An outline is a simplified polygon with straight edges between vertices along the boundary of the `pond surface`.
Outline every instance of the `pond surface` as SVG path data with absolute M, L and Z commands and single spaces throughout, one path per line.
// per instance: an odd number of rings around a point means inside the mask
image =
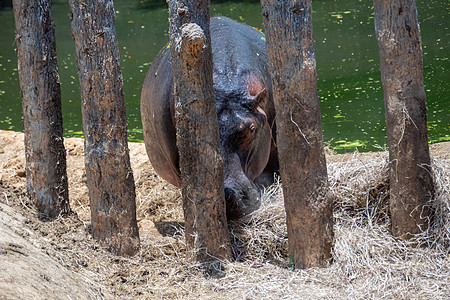
M 361 151 L 373 151 L 387 144 L 384 115 L 383 91 L 380 79 L 378 48 L 374 32 L 372 0 L 358 0 L 320 1 L 314 0 L 313 5 L 313 23 L 316 52 L 319 97 L 321 102 L 322 124 L 325 142 L 339 152 L 352 151 L 357 147 Z M 129 140 L 142 141 L 142 128 L 139 109 L 140 91 L 147 70 L 156 54 L 168 41 L 168 14 L 164 0 L 157 1 L 117 0 L 115 4 L 116 16 L 116 26 L 120 52 L 128 119 Z M 421 27 L 424 57 L 424 74 L 428 111 L 429 141 L 434 142 L 450 140 L 450 76 L 449 72 L 450 36 L 449 0 L 423 0 L 417 2 Z M 79 88 L 74 45 L 71 35 L 68 5 L 66 1 L 53 1 L 53 12 L 56 28 L 57 50 L 62 92 L 64 131 L 66 137 L 82 136 L 82 127 Z M 23 131 L 21 101 L 14 41 L 14 21 L 12 8 L 2 8 L 0 12 L 0 129 Z M 212 0 L 211 15 L 224 15 L 258 28 L 263 28 L 260 4 L 256 1 L 216 1 Z

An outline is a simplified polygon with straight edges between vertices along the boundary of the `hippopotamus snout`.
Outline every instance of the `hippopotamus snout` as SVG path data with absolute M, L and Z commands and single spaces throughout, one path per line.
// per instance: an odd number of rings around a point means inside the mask
M 236 173 L 231 179 L 230 177 L 225 179 L 225 189 L 226 211 L 228 219 L 236 219 L 248 214 L 254 211 L 259 208 L 260 204 L 260 192 L 257 186 L 242 173 L 240 176 L 236 176 Z

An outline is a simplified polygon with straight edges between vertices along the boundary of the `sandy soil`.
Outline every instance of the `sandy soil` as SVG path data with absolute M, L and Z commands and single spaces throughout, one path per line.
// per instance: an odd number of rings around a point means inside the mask
M 67 218 L 60 218 L 53 222 L 42 222 L 38 219 L 30 201 L 26 195 L 25 156 L 22 133 L 0 130 L 0 233 L 0 299 L 37 299 L 41 298 L 70 299 L 110 298 L 107 293 L 108 288 L 95 284 L 101 275 L 96 274 L 91 270 L 85 270 L 89 275 L 79 270 L 88 266 L 91 260 L 95 260 L 98 251 L 100 265 L 105 258 L 105 264 L 126 260 L 126 258 L 117 258 L 104 251 L 91 238 L 89 233 L 90 211 L 84 168 L 83 140 L 75 138 L 64 139 L 67 155 L 67 170 L 69 181 L 69 194 L 71 207 L 75 214 Z M 143 143 L 130 143 L 130 154 L 137 192 L 137 202 L 139 226 L 142 243 L 172 243 L 174 239 L 166 235 L 172 235 L 174 230 L 172 225 L 182 220 L 182 214 L 179 190 L 158 177 L 150 165 Z M 111 281 L 124 280 L 119 274 L 115 274 Z M 68 285 L 74 288 L 67 289 Z
M 134 258 L 118 257 L 103 250 L 89 235 L 90 216 L 88 194 L 85 180 L 82 139 L 65 139 L 66 146 L 71 208 L 74 215 L 51 222 L 43 222 L 39 220 L 26 194 L 26 187 L 23 134 L 0 130 L 0 299 L 111 299 L 162 298 L 166 299 L 195 298 L 236 298 L 249 299 L 272 298 L 297 298 L 301 296 L 307 298 L 344 298 L 342 286 L 325 285 L 310 278 L 315 278 L 311 273 L 293 272 L 287 268 L 268 261 L 256 264 L 248 263 L 232 263 L 228 265 L 226 279 L 208 278 L 201 267 L 188 260 L 181 231 L 182 213 L 179 190 L 159 178 L 149 164 L 144 145 L 140 143 L 130 143 L 130 156 L 136 184 L 138 223 L 140 229 L 141 249 Z M 434 157 L 449 160 L 450 142 L 449 142 L 431 145 L 431 152 Z M 278 272 L 278 278 L 283 284 L 272 291 L 270 287 L 260 287 L 268 282 L 274 269 Z M 354 154 L 334 155 L 328 152 L 327 161 L 337 163 L 350 159 Z M 386 156 L 386 152 L 362 154 L 361 158 Z M 441 296 L 448 292 L 448 281 L 441 286 Z M 240 281 L 240 277 L 244 272 L 250 279 L 244 282 Z

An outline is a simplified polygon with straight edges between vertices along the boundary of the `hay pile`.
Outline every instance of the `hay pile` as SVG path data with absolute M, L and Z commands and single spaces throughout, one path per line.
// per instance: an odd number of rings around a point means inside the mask
M 71 207 L 76 211 L 76 215 L 50 222 L 40 222 L 24 193 L 25 186 L 22 136 L 17 133 L 4 133 L 0 156 L 0 200 L 23 214 L 27 220 L 23 225 L 40 237 L 29 241 L 68 269 L 80 274 L 108 299 L 324 299 L 446 299 L 450 298 L 450 159 L 447 144 L 441 148 L 441 155 L 431 160 L 436 194 L 430 202 L 435 216 L 427 232 L 417 236 L 415 241 L 405 242 L 395 240 L 390 233 L 389 192 L 387 153 L 355 154 L 351 157 L 335 156 L 327 157 L 330 192 L 334 202 L 335 236 L 332 261 L 328 267 L 294 271 L 288 265 L 288 247 L 281 185 L 279 181 L 264 192 L 262 208 L 240 221 L 229 224 L 233 251 L 237 262 L 223 262 L 224 269 L 211 277 L 204 267 L 190 260 L 185 246 L 183 228 L 183 215 L 179 191 L 161 180 L 149 165 L 143 144 L 130 143 L 130 155 L 136 185 L 138 217 L 141 240 L 141 250 L 133 257 L 118 257 L 104 250 L 91 238 L 89 204 L 83 168 L 82 140 L 66 139 Z
M 429 204 L 436 215 L 427 231 L 408 242 L 395 240 L 390 233 L 388 162 L 386 153 L 379 156 L 366 158 L 356 152 L 351 159 L 345 162 L 328 164 L 330 191 L 334 201 L 334 224 L 335 237 L 332 262 L 328 268 L 293 272 L 292 276 L 303 285 L 310 280 L 339 290 L 338 294 L 328 294 L 327 297 L 371 298 L 430 299 L 450 297 L 450 262 L 449 258 L 450 226 L 450 160 L 442 159 L 432 159 L 432 165 L 436 194 Z M 278 182 L 264 193 L 264 205 L 241 224 L 232 224 L 233 242 L 238 250 L 238 258 L 254 263 L 265 264 L 272 262 L 287 268 L 288 247 L 282 197 L 281 184 Z M 281 286 L 284 279 L 278 271 L 271 274 L 272 283 L 279 276 Z M 312 294 L 313 298 L 321 298 Z
M 170 284 L 178 285 L 184 292 L 172 296 L 184 298 L 213 298 L 220 297 L 250 299 L 296 299 L 300 297 L 310 299 L 334 298 L 341 299 L 442 299 L 450 296 L 450 260 L 449 256 L 450 226 L 450 159 L 432 159 L 432 165 L 436 195 L 429 203 L 436 215 L 427 232 L 408 242 L 394 239 L 390 232 L 388 161 L 387 153 L 371 156 L 364 156 L 356 152 L 351 159 L 341 162 L 332 162 L 328 164 L 330 191 L 334 201 L 335 238 L 332 261 L 328 268 L 314 268 L 306 270 L 291 270 L 288 263 L 288 244 L 281 181 L 277 181 L 263 193 L 263 203 L 259 210 L 239 221 L 229 224 L 234 255 L 238 263 L 225 263 L 225 271 L 220 278 L 211 278 L 205 281 L 202 266 L 189 264 L 186 260 L 182 226 L 177 227 L 178 238 L 167 244 L 152 244 L 178 266 L 167 269 Z

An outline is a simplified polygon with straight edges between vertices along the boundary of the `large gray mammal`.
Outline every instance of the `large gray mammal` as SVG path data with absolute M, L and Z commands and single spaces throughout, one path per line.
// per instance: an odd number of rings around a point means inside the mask
M 278 168 L 278 163 L 275 143 L 274 108 L 271 83 L 268 66 L 264 34 L 254 28 L 237 22 L 225 17 L 216 17 L 211 19 L 210 26 L 213 60 L 213 72 L 214 90 L 222 150 L 224 159 L 224 178 L 227 218 L 235 218 L 247 214 L 259 207 L 259 187 L 273 182 L 274 173 Z M 151 65 L 144 82 L 141 98 L 141 110 L 144 139 L 149 158 L 156 172 L 163 178 L 177 187 L 181 186 L 178 151 L 176 145 L 176 133 L 174 107 L 174 91 L 169 48 L 165 47 L 158 54 Z

